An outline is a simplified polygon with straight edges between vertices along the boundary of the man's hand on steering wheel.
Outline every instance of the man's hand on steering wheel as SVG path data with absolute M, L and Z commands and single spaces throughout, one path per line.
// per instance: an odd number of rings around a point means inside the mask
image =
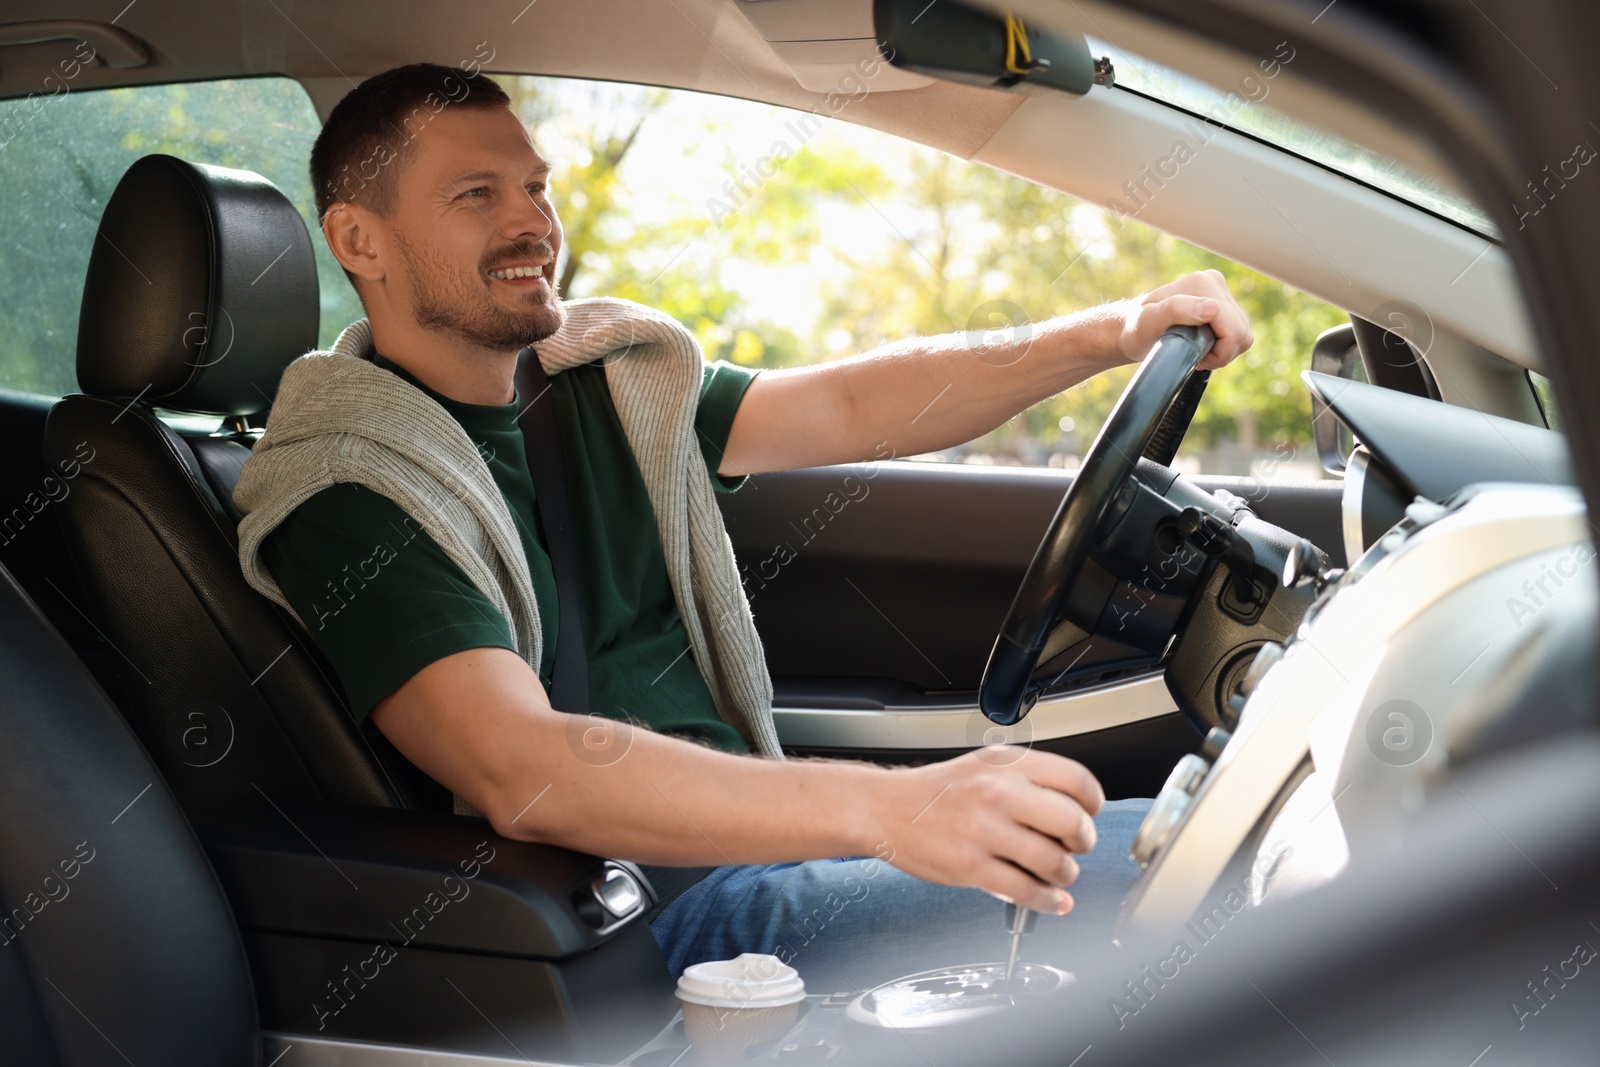
M 1127 362 L 1139 362 L 1150 352 L 1158 339 L 1172 326 L 1210 324 L 1217 340 L 1210 352 L 1198 365 L 1199 370 L 1217 369 L 1251 347 L 1254 337 L 1246 314 L 1233 296 L 1222 272 L 1213 269 L 1190 274 L 1137 297 L 1112 305 L 1121 313 L 1122 327 L 1118 343 L 1119 353 Z

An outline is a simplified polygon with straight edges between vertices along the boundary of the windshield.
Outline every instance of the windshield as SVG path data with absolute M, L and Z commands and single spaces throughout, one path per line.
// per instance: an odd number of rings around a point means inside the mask
M 1231 92 L 1224 92 L 1097 38 L 1088 39 L 1094 55 L 1110 55 L 1115 68 L 1116 85 L 1189 111 L 1286 149 L 1488 237 L 1498 237 L 1498 229 L 1480 208 L 1439 182 L 1396 161 L 1272 109 L 1262 103 L 1270 91 L 1270 81 L 1295 55 L 1288 43 L 1279 46 L 1278 54 L 1264 57 L 1258 66 L 1245 69 Z

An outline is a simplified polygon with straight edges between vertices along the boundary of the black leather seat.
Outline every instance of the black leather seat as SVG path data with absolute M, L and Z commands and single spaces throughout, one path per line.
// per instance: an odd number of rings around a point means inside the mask
M 233 487 L 258 433 L 249 417 L 268 408 L 286 364 L 317 345 L 318 283 L 310 238 L 300 215 L 276 187 L 259 175 L 152 154 L 130 166 L 105 208 L 86 276 L 77 351 L 80 394 L 67 395 L 51 410 L 46 427 L 46 461 L 77 460 L 82 469 L 60 519 L 87 600 L 79 606 L 114 652 L 91 660 L 106 665 L 101 678 L 183 804 L 217 793 L 286 796 L 380 806 L 449 809 L 450 794 L 406 761 L 374 729 L 357 729 L 328 663 L 292 618 L 245 583 L 238 560 Z M 156 408 L 224 417 L 226 431 L 208 435 L 180 434 L 157 417 Z
M 654 899 L 636 867 L 541 845 L 487 839 L 478 819 L 323 803 L 214 798 L 190 823 L 152 760 L 86 667 L 6 569 L 0 566 L 0 983 L 0 1063 L 7 1067 L 120 1067 L 125 1064 L 224 1067 L 363 1063 L 512 1064 L 528 1053 L 565 1062 L 615 1062 L 669 1025 L 676 1009 L 673 985 L 644 915 Z M 626 915 L 579 910 L 583 892 L 620 871 L 633 875 L 645 894 Z M 382 982 L 364 983 L 355 974 L 379 944 L 389 945 Z M 441 884 L 451 910 L 436 922 L 437 905 Z
M 81 663 L 7 571 L 0 568 L 0 737 L 0 909 L 0 1062 L 18 1067 L 141 1064 L 258 1065 L 261 1061 L 257 1010 L 243 944 L 220 885 L 191 830 L 150 760 Z

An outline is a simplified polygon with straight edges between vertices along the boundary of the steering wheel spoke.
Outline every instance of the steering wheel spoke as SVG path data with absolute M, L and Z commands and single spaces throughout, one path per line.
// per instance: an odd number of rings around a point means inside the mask
M 1166 422 L 1196 367 L 1215 341 L 1209 326 L 1179 326 L 1165 333 L 1137 370 L 1090 449 L 1034 555 L 992 649 L 980 690 L 980 706 L 990 721 L 1009 726 L 1027 714 L 1038 694 L 1032 681 L 1051 634 L 1087 565 L 1102 525 L 1161 430 L 1164 443 L 1182 435 L 1194 413 L 1192 403 L 1181 416 L 1182 428 Z M 1137 506 L 1137 490 L 1127 506 Z M 1120 524 L 1124 516 L 1115 516 L 1113 525 Z

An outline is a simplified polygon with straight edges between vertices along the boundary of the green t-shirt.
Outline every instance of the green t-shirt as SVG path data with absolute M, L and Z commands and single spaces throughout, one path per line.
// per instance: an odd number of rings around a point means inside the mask
M 592 711 L 735 752 L 751 751 L 742 735 L 718 716 L 708 688 L 688 650 L 687 635 L 671 591 L 651 501 L 612 402 L 600 363 L 575 367 L 551 378 L 577 544 Z M 418 523 L 386 496 L 355 483 L 340 483 L 321 490 L 296 508 L 262 543 L 262 560 L 338 674 L 357 722 L 422 668 L 448 655 L 480 646 L 516 650 L 507 621 Z M 510 510 L 527 558 L 544 637 L 539 675 L 547 690 L 551 684 L 559 624 L 555 578 L 537 512 L 521 429 L 516 420 L 522 398 L 505 405 L 470 405 L 444 397 L 380 354 L 372 361 L 419 387 L 454 417 L 477 446 Z M 744 480 L 716 475 L 739 402 L 757 372 L 725 361 L 705 364 L 694 426 L 714 487 L 733 492 Z

